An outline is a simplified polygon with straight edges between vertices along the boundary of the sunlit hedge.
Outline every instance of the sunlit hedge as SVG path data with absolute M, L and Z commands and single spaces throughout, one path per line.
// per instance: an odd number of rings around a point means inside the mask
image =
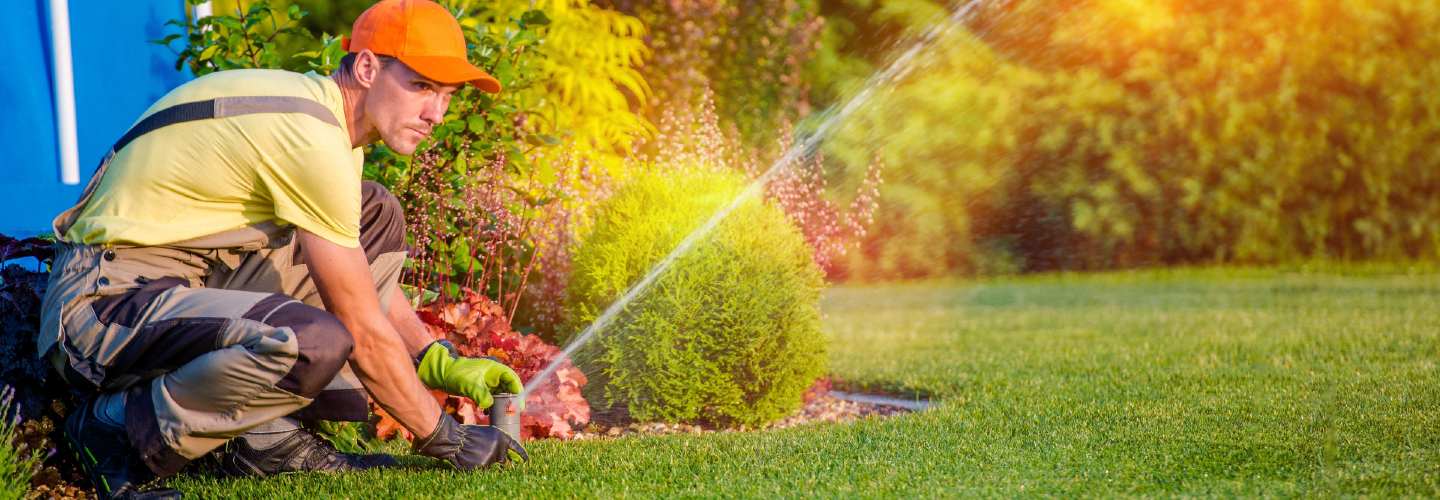
M 1252 2 L 1239 0 L 1097 1 L 1020 0 L 990 7 L 924 55 L 917 70 L 866 110 L 831 146 L 831 153 L 859 165 L 878 147 L 889 167 L 876 229 L 849 264 L 852 278 L 885 278 L 1013 269 L 1087 268 L 1211 261 L 1270 262 L 1312 258 L 1364 259 L 1429 258 L 1440 256 L 1440 79 L 1440 4 L 1405 0 L 1297 0 L 1290 2 Z

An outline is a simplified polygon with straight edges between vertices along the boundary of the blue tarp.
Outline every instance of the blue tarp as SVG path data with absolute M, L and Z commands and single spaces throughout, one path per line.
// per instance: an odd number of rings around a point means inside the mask
M 6 48 L 6 69 L 0 80 L 0 155 L 0 234 L 31 235 L 47 231 L 50 219 L 74 202 L 103 154 L 149 105 L 190 77 L 175 70 L 175 53 L 165 47 L 148 42 L 179 30 L 163 23 L 183 17 L 184 0 L 82 0 L 70 2 L 71 36 L 81 174 L 81 185 L 65 186 L 60 183 L 59 153 L 53 100 L 48 3 L 44 0 L 23 0 L 10 3 L 6 16 L 0 16 L 0 47 Z

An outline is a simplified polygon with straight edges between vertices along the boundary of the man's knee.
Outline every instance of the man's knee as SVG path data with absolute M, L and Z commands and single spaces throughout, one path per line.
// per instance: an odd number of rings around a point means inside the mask
M 268 314 L 264 322 L 273 327 L 287 327 L 293 332 L 298 344 L 298 356 L 290 370 L 277 384 L 280 389 L 307 398 L 314 398 L 341 369 L 348 360 L 354 346 L 353 337 L 339 320 L 326 311 L 295 301 L 289 301 Z
M 405 242 L 406 228 L 403 208 L 399 200 L 381 185 L 372 181 L 364 181 L 362 185 L 361 242 L 369 261 L 373 262 L 379 255 L 405 250 Z

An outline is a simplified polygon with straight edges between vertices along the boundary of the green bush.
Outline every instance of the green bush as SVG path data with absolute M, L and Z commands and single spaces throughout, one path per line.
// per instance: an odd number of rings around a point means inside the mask
M 1432 63 L 1440 42 L 1440 3 L 1403 0 L 1299 0 L 1279 3 L 1236 0 L 1112 1 L 1016 0 L 983 4 L 967 25 L 949 31 L 916 57 L 913 71 L 880 93 L 825 145 L 827 158 L 840 160 L 856 178 L 878 153 L 887 167 L 875 229 L 847 263 L 849 276 L 865 280 L 982 273 L 997 260 L 1031 271 L 1209 263 L 1280 263 L 1313 260 L 1435 260 L 1440 247 L 1440 158 L 1437 154 L 1440 66 Z M 873 4 L 872 22 L 906 12 L 922 14 L 945 2 L 882 1 Z M 937 20 L 918 14 L 907 28 L 924 29 Z M 989 258 L 986 249 L 1010 253 Z M 911 250 L 943 245 L 930 253 Z
M 708 422 L 723 425 L 755 425 L 776 419 L 800 407 L 802 393 L 825 369 L 825 343 L 820 331 L 818 300 L 823 280 L 801 235 L 779 209 L 753 198 L 743 203 L 709 235 L 684 255 L 608 327 L 597 334 L 581 355 L 592 384 L 591 401 L 601 407 L 626 408 L 635 420 Z M 599 208 L 592 230 L 577 249 L 567 301 L 575 331 L 580 331 L 716 211 L 742 192 L 742 180 L 723 174 L 670 173 L 640 175 Z

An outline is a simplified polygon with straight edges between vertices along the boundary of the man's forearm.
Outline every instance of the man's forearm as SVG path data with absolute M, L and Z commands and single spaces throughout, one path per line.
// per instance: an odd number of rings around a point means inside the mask
M 419 318 L 402 291 L 397 286 L 391 293 L 387 315 L 390 323 L 398 333 L 406 350 L 413 358 L 418 359 L 429 344 L 435 340 L 430 334 L 423 321 Z
M 429 436 L 439 420 L 441 409 L 416 375 L 410 349 L 387 317 L 380 309 L 379 297 L 362 249 L 344 247 L 300 229 L 301 246 L 304 250 L 303 256 L 328 311 L 335 315 L 351 333 L 355 346 L 350 359 L 352 368 L 378 404 L 416 436 Z
M 413 361 L 401 338 L 384 317 L 377 314 L 365 320 L 356 321 L 354 325 L 346 322 L 355 340 L 355 348 L 351 356 L 351 366 L 374 399 L 386 412 L 417 436 L 429 436 L 440 416 L 440 409 L 427 388 L 416 378 Z

